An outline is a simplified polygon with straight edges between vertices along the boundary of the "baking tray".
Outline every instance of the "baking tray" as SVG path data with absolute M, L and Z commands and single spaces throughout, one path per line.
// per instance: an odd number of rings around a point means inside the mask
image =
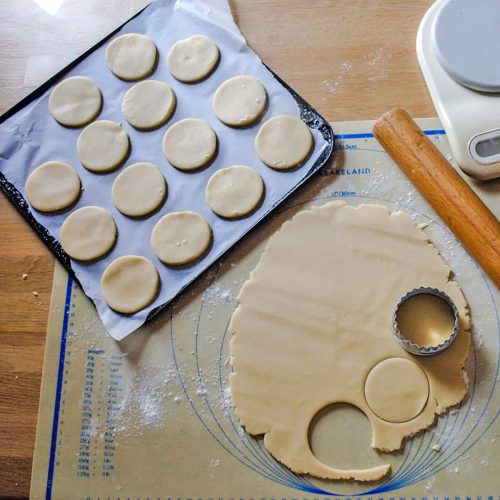
M 282 197 L 275 201 L 271 210 L 263 212 L 246 231 L 240 233 L 238 241 L 242 238 L 286 198 L 325 164 L 332 155 L 334 142 L 334 135 L 328 122 L 297 93 L 269 68 L 264 64 L 266 68 L 295 101 L 297 105 L 301 119 L 312 129 L 317 131 L 326 142 L 326 146 L 314 163 L 299 181 Z M 0 171 L 0 187 L 21 214 L 45 243 L 75 280 L 79 281 L 73 268 L 69 257 L 62 248 L 59 242 L 36 218 L 32 212 L 30 206 L 20 191 Z M 14 115 L 20 112 L 27 106 L 40 97 L 53 85 L 88 56 L 98 49 L 125 26 L 144 12 L 155 3 L 147 6 L 121 25 L 60 71 L 0 117 L 0 125 Z M 189 285 L 204 272 L 228 250 L 217 253 L 212 257 L 208 256 L 198 268 L 197 273 L 179 289 L 175 295 L 168 300 L 149 312 L 146 318 L 146 322 L 152 319 Z

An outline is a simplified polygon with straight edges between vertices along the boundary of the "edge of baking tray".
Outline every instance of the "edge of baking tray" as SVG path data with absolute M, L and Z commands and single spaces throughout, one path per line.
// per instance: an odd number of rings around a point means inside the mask
M 316 172 L 327 163 L 333 153 L 335 138 L 332 128 L 326 120 L 270 68 L 263 63 L 276 79 L 294 99 L 298 105 L 301 119 L 311 128 L 317 130 L 327 142 L 327 146 L 320 156 L 302 179 L 287 193 L 283 197 L 276 201 L 271 209 L 260 217 L 248 230 L 243 233 L 235 244 L 240 241 L 291 194 L 312 176 Z M 8 181 L 4 174 L 0 171 L 0 188 L 15 207 L 77 283 L 80 284 L 71 265 L 71 260 L 58 241 L 43 225 L 38 222 L 31 212 L 29 204 L 18 189 Z M 0 116 L 0 124 L 21 110 L 40 96 L 65 74 L 103 44 L 126 25 L 153 4 L 149 4 L 111 32 L 98 42 L 36 89 Z M 155 317 L 173 301 L 184 290 L 200 277 L 209 268 L 233 248 L 234 244 L 214 260 L 208 262 L 193 279 L 178 291 L 173 298 L 152 310 L 146 318 L 146 322 Z

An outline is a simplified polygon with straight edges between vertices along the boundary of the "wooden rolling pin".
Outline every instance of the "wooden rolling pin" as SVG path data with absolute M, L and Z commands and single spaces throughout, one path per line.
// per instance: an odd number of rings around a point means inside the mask
M 395 108 L 383 115 L 375 124 L 373 130 L 375 137 L 428 201 L 441 218 L 450 228 L 468 251 L 477 261 L 492 279 L 496 286 L 500 289 L 500 224 L 498 220 L 444 157 L 433 143 L 428 139 L 406 111 L 400 108 Z

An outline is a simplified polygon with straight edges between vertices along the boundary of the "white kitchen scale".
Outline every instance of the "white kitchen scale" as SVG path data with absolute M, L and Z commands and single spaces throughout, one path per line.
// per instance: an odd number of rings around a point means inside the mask
M 417 55 L 434 104 L 448 137 L 454 158 L 463 171 L 474 178 L 486 180 L 500 177 L 500 0 L 437 0 L 422 19 L 417 36 Z

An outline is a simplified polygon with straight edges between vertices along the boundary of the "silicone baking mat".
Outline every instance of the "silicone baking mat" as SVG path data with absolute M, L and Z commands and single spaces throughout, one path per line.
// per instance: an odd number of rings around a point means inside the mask
M 98 118 L 119 122 L 130 137 L 131 149 L 126 165 L 144 161 L 153 163 L 160 169 L 168 184 L 168 196 L 158 211 L 142 219 L 134 219 L 121 214 L 113 204 L 110 194 L 112 183 L 123 168 L 99 176 L 81 166 L 75 147 L 81 128 L 61 127 L 48 113 L 48 102 L 54 79 L 52 79 L 15 113 L 10 112 L 0 119 L 0 186 L 70 272 L 74 273 L 85 292 L 94 302 L 106 329 L 113 338 L 120 340 L 151 318 L 307 179 L 327 161 L 333 149 L 333 135 L 328 123 L 283 82 L 269 71 L 249 48 L 234 21 L 227 0 L 156 0 L 111 36 L 137 32 L 153 38 L 158 50 L 158 62 L 150 78 L 167 82 L 175 92 L 177 102 L 173 117 L 163 126 L 146 132 L 137 130 L 124 120 L 121 110 L 122 97 L 134 84 L 117 79 L 106 66 L 104 54 L 107 44 L 99 44 L 74 65 L 63 71 L 64 77 L 80 75 L 90 77 L 99 87 L 103 96 L 103 109 Z M 113 311 L 102 298 L 100 283 L 103 272 L 112 261 L 126 255 L 140 255 L 149 258 L 156 266 L 161 282 L 158 295 L 152 303 L 134 314 L 124 315 Z M 195 211 L 205 218 L 212 230 L 212 244 L 206 255 L 190 265 L 176 268 L 164 265 L 155 255 L 149 243 L 152 228 L 165 214 L 184 210 Z M 70 260 L 58 243 L 61 226 L 70 211 L 94 204 L 107 209 L 114 218 L 118 232 L 117 242 L 107 255 L 91 263 Z M 314 138 L 311 154 L 299 168 L 279 172 L 264 165 L 255 151 L 255 137 L 262 123 L 272 117 L 285 114 L 300 117 L 309 127 Z M 236 220 L 223 219 L 212 212 L 205 200 L 205 189 L 209 179 L 218 169 L 236 164 L 250 165 L 262 176 L 265 186 L 265 195 L 259 207 L 252 213 Z M 82 182 L 83 190 L 77 203 L 64 213 L 45 214 L 31 209 L 24 199 L 26 178 L 36 166 L 51 160 L 63 161 L 75 168 Z M 163 135 L 172 124 L 180 120 L 193 117 L 206 120 L 218 135 L 217 154 L 211 164 L 197 172 L 186 173 L 175 168 L 166 161 L 161 148 Z M 228 127 L 218 120 L 212 111 L 212 98 L 219 85 L 227 79 L 243 73 L 256 77 L 266 89 L 268 102 L 262 119 L 251 126 L 240 128 Z M 168 70 L 166 61 L 168 51 L 176 41 L 200 33 L 213 38 L 220 50 L 220 62 L 209 78 L 195 84 L 184 84 L 174 79 Z
M 496 469 L 500 455 L 497 438 L 500 427 L 497 419 L 500 399 L 498 387 L 500 298 L 497 290 L 372 137 L 370 121 L 334 124 L 338 138 L 335 164 L 327 165 L 274 215 L 228 253 L 215 269 L 211 269 L 158 317 L 119 343 L 107 336 L 93 306 L 60 265 L 56 265 L 47 341 L 31 492 L 33 498 L 144 499 L 316 499 L 339 495 L 374 499 L 447 498 L 499 498 L 500 477 Z M 313 204 L 320 204 L 339 197 L 351 204 L 376 203 L 407 211 L 426 231 L 454 272 L 469 302 L 473 323 L 473 347 L 467 368 L 470 379 L 470 394 L 460 407 L 439 418 L 436 427 L 406 441 L 401 453 L 380 455 L 370 448 L 370 427 L 364 415 L 347 407 L 336 407 L 317 423 L 311 436 L 314 451 L 323 462 L 336 466 L 362 468 L 389 462 L 393 468 L 393 475 L 380 483 L 331 482 L 296 475 L 275 461 L 266 451 L 261 440 L 250 437 L 241 430 L 233 414 L 227 380 L 229 372 L 227 324 L 236 305 L 236 294 L 257 262 L 270 235 L 297 212 Z M 500 182 L 472 186 L 498 216 L 500 208 Z M 439 148 L 449 155 L 447 141 L 437 118 L 419 122 Z

